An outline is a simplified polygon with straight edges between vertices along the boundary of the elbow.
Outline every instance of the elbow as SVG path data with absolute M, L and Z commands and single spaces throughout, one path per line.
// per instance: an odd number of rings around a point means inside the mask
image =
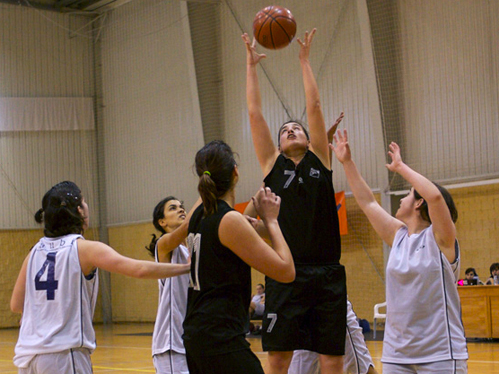
M 319 98 L 315 98 L 317 99 L 312 100 L 310 107 L 309 105 L 310 109 L 311 109 L 315 111 L 321 110 L 321 103 Z
M 15 301 L 11 300 L 10 307 L 10 308 L 13 313 L 17 313 L 21 314 L 23 311 L 23 304 L 19 303 Z
M 253 106 L 248 108 L 248 112 L 250 123 L 256 123 L 262 121 L 263 117 L 263 115 L 261 111 L 261 108 L 256 106 Z
M 278 281 L 282 283 L 290 283 L 294 281 L 296 276 L 296 272 L 295 270 L 294 263 L 291 267 L 282 272 L 279 278 L 281 279 L 275 279 Z
M 150 278 L 150 272 L 147 266 L 142 265 L 137 268 L 137 269 L 134 276 L 135 277 L 139 279 L 146 279 Z

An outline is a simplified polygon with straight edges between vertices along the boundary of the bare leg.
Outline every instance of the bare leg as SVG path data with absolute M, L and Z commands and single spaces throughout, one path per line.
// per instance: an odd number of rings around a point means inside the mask
M 266 370 L 266 374 L 287 374 L 290 363 L 293 355 L 293 351 L 283 351 L 285 352 L 277 351 L 268 352 L 268 362 Z
M 336 356 L 319 354 L 319 358 L 321 370 L 321 374 L 343 374 L 343 356 Z

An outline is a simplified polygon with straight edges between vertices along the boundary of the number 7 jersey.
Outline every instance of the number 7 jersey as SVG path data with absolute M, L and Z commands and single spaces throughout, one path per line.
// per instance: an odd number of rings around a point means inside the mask
M 95 335 L 92 322 L 98 291 L 98 279 L 97 272 L 85 277 L 81 268 L 78 255 L 77 239 L 84 238 L 80 235 L 67 235 L 62 237 L 52 238 L 44 237 L 32 248 L 26 271 L 26 283 L 24 309 L 18 342 L 15 348 L 14 364 L 19 367 L 26 367 L 35 355 L 40 354 L 58 352 L 73 348 L 87 348 L 91 352 L 96 348 Z

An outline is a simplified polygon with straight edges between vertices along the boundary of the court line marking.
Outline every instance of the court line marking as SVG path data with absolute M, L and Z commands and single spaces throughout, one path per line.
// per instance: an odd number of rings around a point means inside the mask
M 124 368 L 108 367 L 92 365 L 94 369 L 99 369 L 117 371 L 125 371 L 140 372 L 155 373 L 155 370 L 145 369 L 128 369 Z

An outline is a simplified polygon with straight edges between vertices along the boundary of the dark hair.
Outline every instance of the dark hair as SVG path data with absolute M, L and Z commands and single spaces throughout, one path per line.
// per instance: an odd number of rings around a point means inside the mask
M 452 221 L 455 223 L 458 218 L 458 212 L 456 208 L 452 197 L 448 190 L 434 182 L 432 183 L 438 188 L 444 199 L 450 212 Z M 422 217 L 426 222 L 432 223 L 428 211 L 428 207 L 427 203 L 418 192 L 414 188 L 414 196 L 416 200 L 423 199 L 423 203 L 419 209 Z
M 74 183 L 69 181 L 64 181 L 53 186 L 50 190 L 46 192 L 42 200 L 42 208 L 35 213 L 35 220 L 39 223 L 44 223 L 44 235 L 48 237 L 57 237 L 70 234 L 81 234 L 83 231 L 84 218 L 79 211 L 77 207 L 82 207 L 82 201 L 83 199 L 80 188 Z
M 197 152 L 195 159 L 195 164 L 196 172 L 199 178 L 198 190 L 203 202 L 205 216 L 215 213 L 217 209 L 217 199 L 222 196 L 232 188 L 233 184 L 233 172 L 236 165 L 233 152 L 228 144 L 220 140 L 216 140 L 207 144 Z
M 278 147 L 280 147 L 280 137 L 282 128 L 286 125 L 290 123 L 295 123 L 299 125 L 303 130 L 306 136 L 307 140 L 310 140 L 309 134 L 303 122 L 302 122 L 298 120 L 290 120 L 282 124 L 278 131 Z
M 495 270 L 499 270 L 499 263 L 492 263 L 490 267 L 490 273 L 492 277 L 492 272 Z
M 152 222 L 154 226 L 161 234 L 160 236 L 156 237 L 156 235 L 152 233 L 152 239 L 149 245 L 145 247 L 148 251 L 151 256 L 155 258 L 155 249 L 156 243 L 161 236 L 167 232 L 162 227 L 159 223 L 159 219 L 160 220 L 164 218 L 164 208 L 167 202 L 173 200 L 179 200 L 173 196 L 168 196 L 159 202 L 155 207 L 153 211 L 153 220 Z
M 474 276 L 477 276 L 477 274 L 474 268 L 470 267 L 471 268 L 467 268 L 465 272 L 466 275 L 471 272 L 472 272 Z
M 258 282 L 257 286 L 261 286 L 265 291 L 265 286 L 263 284 L 259 283 Z

